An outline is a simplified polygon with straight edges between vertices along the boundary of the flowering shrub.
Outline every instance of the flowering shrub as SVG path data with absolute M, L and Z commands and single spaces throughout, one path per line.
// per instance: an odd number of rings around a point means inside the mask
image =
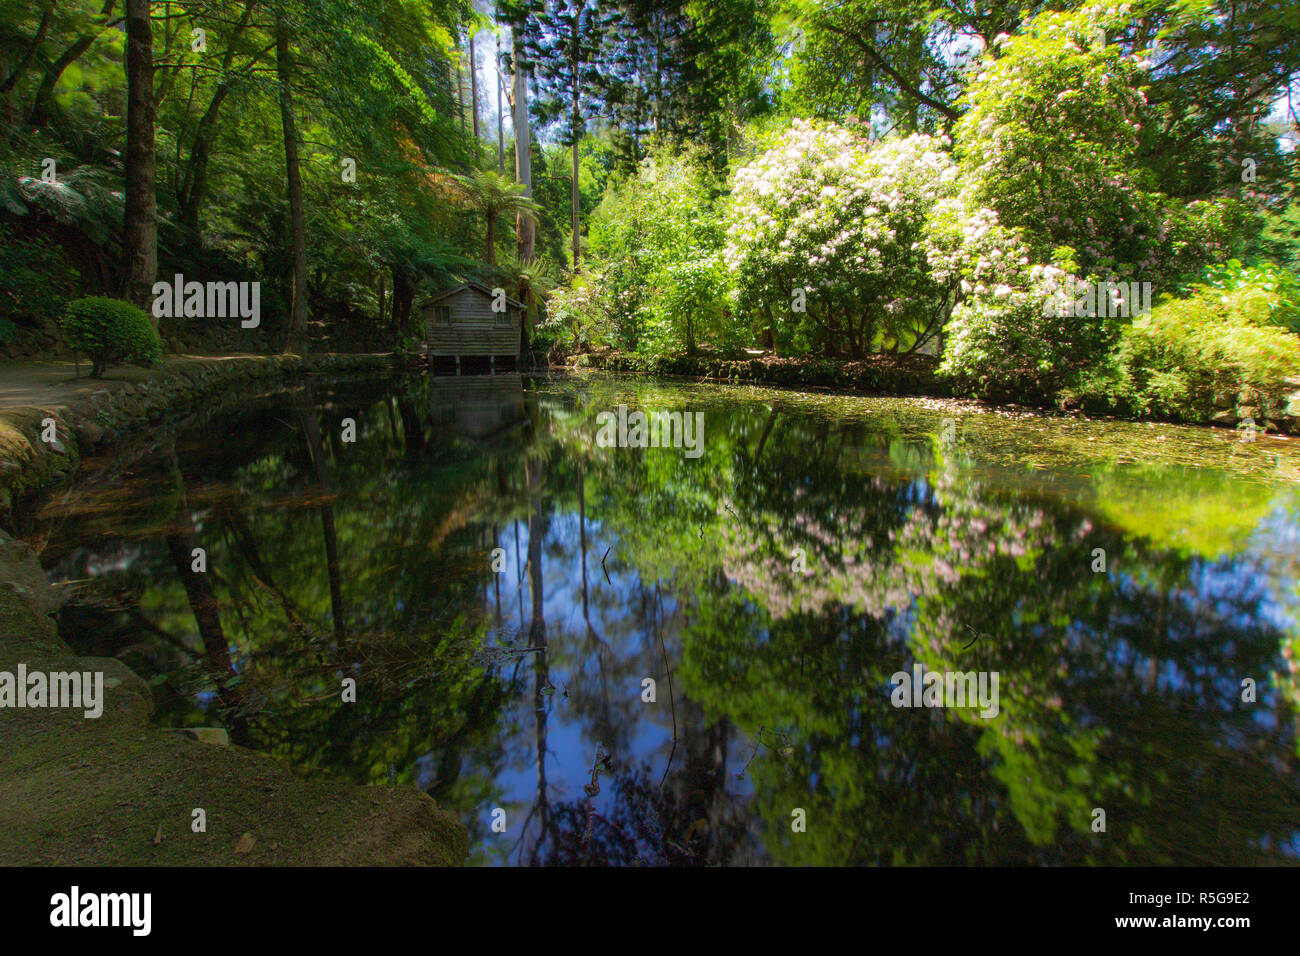
M 1117 30 L 1129 17 L 1127 7 L 1092 6 L 1067 14 L 1048 11 L 1033 19 L 1019 36 L 997 38 L 965 95 L 969 108 L 954 130 L 960 174 L 960 199 L 939 207 L 926 227 L 925 252 L 936 268 L 936 279 L 960 282 L 942 368 L 981 395 L 1047 398 L 1104 358 L 1118 340 L 1125 322 L 1105 315 L 1060 315 L 1045 306 L 1066 282 L 1150 281 L 1157 292 L 1230 250 L 1244 217 L 1241 205 L 1228 200 L 1179 205 L 1153 188 L 1153 176 L 1138 162 L 1138 135 L 1147 107 L 1142 82 L 1148 63 L 1140 54 L 1123 55 L 1117 45 L 1103 45 L 1096 31 Z
M 953 376 L 963 389 L 988 397 L 1046 397 L 1057 386 L 1110 347 L 1117 331 L 1112 320 L 1075 317 L 1049 307 L 1077 270 L 1067 246 L 1056 251 L 1055 262 L 1031 264 L 1030 252 L 1021 232 L 1004 226 L 994 210 L 974 204 L 973 191 L 966 189 L 957 197 L 937 203 L 925 226 L 922 244 L 935 281 L 953 290 L 955 305 L 947 329 L 941 372 Z
M 804 341 L 859 356 L 877 344 L 897 348 L 902 342 L 914 343 L 946 319 L 945 290 L 933 281 L 919 238 L 928 212 L 935 202 L 953 192 L 956 170 L 944 148 L 947 140 L 918 134 L 875 144 L 836 124 L 795 120 L 768 150 L 734 174 L 724 259 L 735 280 L 737 309 L 759 327 L 768 326 L 783 343 Z

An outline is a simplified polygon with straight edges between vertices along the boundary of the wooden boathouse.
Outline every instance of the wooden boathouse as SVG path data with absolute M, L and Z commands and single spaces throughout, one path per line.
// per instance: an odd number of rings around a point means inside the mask
M 499 359 L 514 369 L 522 346 L 521 332 L 524 304 L 505 296 L 504 290 L 495 290 L 476 282 L 468 282 L 428 298 L 421 306 L 425 329 L 424 350 L 431 363 L 440 358 L 454 357 L 457 373 L 461 371 L 462 359 L 488 360 L 488 367 L 495 372 Z

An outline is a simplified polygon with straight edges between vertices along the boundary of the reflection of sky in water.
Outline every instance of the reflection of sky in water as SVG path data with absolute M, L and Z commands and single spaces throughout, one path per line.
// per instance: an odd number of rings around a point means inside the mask
M 574 668 L 559 662 L 576 653 L 584 654 L 577 667 L 596 674 L 599 645 L 586 643 L 582 603 L 582 554 L 579 545 L 579 514 L 552 514 L 542 548 L 544 611 L 549 652 L 548 680 L 555 691 L 545 695 L 547 796 L 554 802 L 583 800 L 598 748 L 609 753 L 611 742 L 593 738 L 590 728 L 572 713 Z M 656 636 L 638 630 L 611 648 L 615 655 L 655 656 L 654 670 L 608 685 L 609 697 L 636 698 L 635 722 L 615 756 L 635 766 L 648 764 L 656 781 L 670 768 L 670 755 L 679 770 L 681 754 L 672 755 L 673 725 L 670 686 Z M 496 776 L 510 827 L 505 835 L 491 834 L 492 860 L 521 840 L 518 829 L 537 795 L 537 769 L 533 738 L 535 702 L 529 654 L 519 672 L 526 687 L 502 722 L 517 721 L 522 736 L 508 752 L 504 770 Z M 619 567 L 616 540 L 603 536 L 598 523 L 586 518 L 588 611 L 593 629 L 601 636 L 615 630 L 625 608 L 640 598 L 646 585 L 635 570 Z M 527 647 L 532 605 L 526 568 L 529 540 L 526 520 L 503 528 L 495 544 L 506 552 L 501 581 L 501 628 L 492 643 L 512 639 L 517 647 Z M 601 790 L 593 802 L 597 814 L 609 812 L 611 781 L 604 773 L 598 779 Z M 676 671 L 678 651 L 675 632 L 662 628 L 669 665 Z M 656 679 L 656 702 L 641 702 L 642 676 Z M 728 791 L 743 797 L 750 789 L 749 782 L 729 779 Z M 492 807 L 482 808 L 479 818 L 483 832 L 490 834 Z M 664 618 L 671 621 L 677 602 L 667 594 L 663 600 Z M 684 706 L 680 677 L 671 682 L 679 711 Z M 746 751 L 734 752 L 730 773 L 743 767 Z M 525 838 L 509 862 L 514 863 L 529 841 Z M 615 599 L 606 607 L 596 605 L 597 593 L 605 604 L 612 593 Z M 536 837 L 535 819 L 527 836 Z

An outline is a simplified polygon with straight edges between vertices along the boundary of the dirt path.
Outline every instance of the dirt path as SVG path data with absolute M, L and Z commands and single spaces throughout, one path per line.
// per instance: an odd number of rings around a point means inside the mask
M 239 359 L 256 359 L 262 356 L 243 353 L 234 353 L 226 355 L 169 355 L 160 368 L 116 367 L 107 370 L 101 379 L 89 378 L 90 364 L 83 361 L 78 365 L 71 361 L 39 361 L 13 360 L 0 362 L 0 411 L 26 406 L 46 407 L 71 404 L 81 400 L 88 400 L 97 392 L 104 391 L 111 394 L 123 388 L 201 364 L 228 362 Z

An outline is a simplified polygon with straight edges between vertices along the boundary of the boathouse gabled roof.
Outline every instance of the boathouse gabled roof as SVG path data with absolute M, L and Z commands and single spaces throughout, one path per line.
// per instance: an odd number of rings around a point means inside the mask
M 437 293 L 426 299 L 421 303 L 420 307 L 424 308 L 437 303 L 449 297 L 467 289 L 473 289 L 489 297 L 495 297 L 494 290 L 481 283 L 471 280 L 448 290 Z M 507 296 L 506 301 L 509 306 L 522 310 L 526 308 L 521 302 Z

